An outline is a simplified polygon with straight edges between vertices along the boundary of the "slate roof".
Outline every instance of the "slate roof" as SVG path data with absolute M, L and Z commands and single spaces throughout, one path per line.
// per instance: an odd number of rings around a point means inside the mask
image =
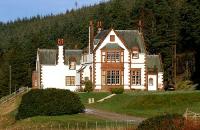
M 58 57 L 58 50 L 56 49 L 38 49 L 39 58 L 40 64 L 47 65 L 56 65 Z M 79 65 L 80 63 L 81 58 L 82 54 L 82 50 L 65 50 L 64 55 L 64 62 L 67 66 L 69 62 L 68 61 L 70 57 L 72 57 L 76 58 L 76 64 Z
M 134 47 L 139 47 L 140 52 L 145 53 L 145 48 L 144 43 L 142 37 L 137 30 L 115 30 L 123 39 L 127 45 L 128 48 L 131 49 Z M 100 39 L 102 39 L 108 35 L 109 31 L 110 30 L 104 30 L 102 31 L 95 36 L 94 43 L 96 45 L 98 44 Z
M 101 49 L 123 49 L 116 43 L 108 43 Z
M 163 72 L 162 64 L 160 59 L 159 55 L 147 55 L 147 66 L 148 70 L 152 69 L 150 70 L 157 68 L 159 72 Z

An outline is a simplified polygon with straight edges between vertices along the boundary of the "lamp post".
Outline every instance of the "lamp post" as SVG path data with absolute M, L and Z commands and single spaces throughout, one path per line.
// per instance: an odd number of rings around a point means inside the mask
M 12 85 L 12 81 L 11 83 L 12 77 L 12 69 L 11 71 L 12 68 L 10 64 L 9 67 L 9 91 L 11 95 L 12 91 L 11 89 Z

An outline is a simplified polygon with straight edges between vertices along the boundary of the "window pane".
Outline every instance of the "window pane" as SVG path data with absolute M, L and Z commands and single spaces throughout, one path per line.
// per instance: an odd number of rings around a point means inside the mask
M 134 70 L 133 72 L 132 70 L 131 76 L 132 74 L 131 78 L 132 82 L 131 80 L 133 86 L 134 85 L 141 85 L 141 70 Z

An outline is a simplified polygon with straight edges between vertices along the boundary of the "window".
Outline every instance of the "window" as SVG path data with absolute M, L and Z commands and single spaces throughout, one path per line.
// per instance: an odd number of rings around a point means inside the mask
M 120 77 L 124 78 L 123 77 L 123 71 L 121 71 L 121 75 L 120 76 L 120 71 L 118 70 L 110 70 L 108 71 L 102 71 L 102 85 L 120 85 Z
M 76 62 L 70 62 L 69 69 L 74 70 L 76 69 Z
M 107 51 L 109 52 L 102 51 L 101 56 L 101 61 L 104 62 L 123 62 L 123 51 Z
M 119 71 L 115 71 L 113 70 L 111 71 L 107 71 L 107 84 L 110 85 L 118 85 L 120 84 L 119 80 L 120 81 L 119 79 L 120 75 L 119 76 Z
M 74 86 L 75 84 L 75 76 L 66 76 L 66 86 Z
M 89 81 L 89 77 L 85 77 L 85 81 Z
M 105 62 L 106 61 L 105 56 L 106 58 L 106 53 L 104 52 L 102 52 L 102 62 Z
M 153 86 L 153 78 L 150 78 L 149 81 L 149 86 Z
M 115 35 L 110 35 L 110 40 L 111 42 L 115 42 Z
M 110 62 L 119 62 L 120 60 L 120 53 L 116 51 L 117 52 L 112 51 L 114 52 L 107 52 L 107 61 Z
M 72 56 L 69 60 L 69 69 L 74 70 L 76 69 L 76 59 L 73 57 Z
M 132 85 L 141 85 L 141 70 L 137 69 L 139 70 L 133 70 L 131 73 L 131 81 Z
M 139 54 L 138 51 L 134 51 L 132 54 L 132 58 L 135 59 L 139 58 Z

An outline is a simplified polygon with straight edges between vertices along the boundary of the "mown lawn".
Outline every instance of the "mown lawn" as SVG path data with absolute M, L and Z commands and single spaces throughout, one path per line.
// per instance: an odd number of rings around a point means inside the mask
M 183 114 L 186 110 L 187 108 L 192 111 L 200 113 L 200 91 L 177 91 L 173 92 L 138 92 L 126 93 L 119 95 L 117 95 L 101 103 L 97 103 L 89 105 L 87 106 L 110 111 L 120 113 L 137 116 L 144 117 L 150 117 L 166 113 L 176 113 Z
M 53 116 L 38 116 L 26 119 L 19 121 L 17 121 L 14 125 L 15 128 L 19 127 L 21 128 L 29 126 L 29 127 L 33 127 L 37 126 L 40 127 L 42 126 L 46 128 L 54 127 L 58 128 L 59 126 L 63 128 L 64 127 L 68 127 L 68 125 L 70 125 L 74 127 L 76 127 L 77 123 L 80 125 L 83 124 L 85 125 L 86 122 L 89 122 L 95 124 L 97 122 L 101 122 L 106 120 L 96 117 L 91 116 L 89 115 L 81 114 L 77 114 L 75 115 L 71 115 Z M 13 127 L 12 124 L 10 127 L 14 128 Z

